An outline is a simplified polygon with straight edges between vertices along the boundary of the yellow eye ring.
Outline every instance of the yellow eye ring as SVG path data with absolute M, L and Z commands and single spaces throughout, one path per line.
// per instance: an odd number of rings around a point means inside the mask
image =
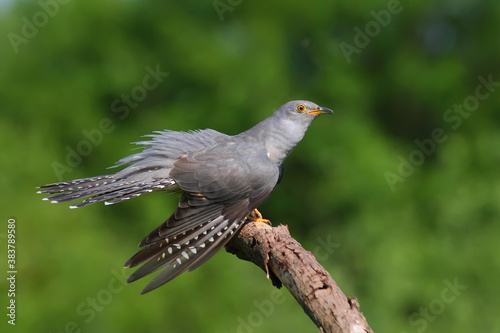
M 296 111 L 300 113 L 303 113 L 306 109 L 306 107 L 302 104 L 298 104 L 296 107 Z

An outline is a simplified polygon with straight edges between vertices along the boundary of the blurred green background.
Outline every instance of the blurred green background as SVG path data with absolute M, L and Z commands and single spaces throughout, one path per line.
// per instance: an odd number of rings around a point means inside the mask
M 17 227 L 17 321 L 14 329 L 2 312 L 2 325 L 21 332 L 312 332 L 318 331 L 286 289 L 277 296 L 262 270 L 223 251 L 195 272 L 185 274 L 150 294 L 138 295 L 150 278 L 123 287 L 122 281 L 132 272 L 121 266 L 137 250 L 136 244 L 172 213 L 178 198 L 158 192 L 112 206 L 96 205 L 70 211 L 68 204 L 50 205 L 34 192 L 37 185 L 102 174 L 119 159 L 132 153 L 130 143 L 155 130 L 211 128 L 234 135 L 261 121 L 288 100 L 307 99 L 335 110 L 334 116 L 319 118 L 286 162 L 283 183 L 260 210 L 275 224 L 288 224 L 291 234 L 318 258 L 348 296 L 357 297 L 368 322 L 376 332 L 499 332 L 500 218 L 500 60 L 498 34 L 500 2 L 463 0 L 435 1 L 333 1 L 329 2 L 281 1 L 96 1 L 43 0 L 2 3 L 0 25 L 0 128 L 3 154 L 1 176 L 3 225 L 0 235 L 3 264 L 6 256 L 7 218 L 15 218 Z M 6 278 L 2 282 L 2 309 L 8 305 Z M 158 72 L 156 83 L 150 72 Z

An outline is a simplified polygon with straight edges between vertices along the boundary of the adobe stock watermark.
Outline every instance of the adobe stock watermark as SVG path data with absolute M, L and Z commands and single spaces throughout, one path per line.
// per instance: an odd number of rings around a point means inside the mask
M 70 0 L 41 0 L 37 2 L 40 9 L 33 14 L 30 19 L 24 15 L 21 19 L 22 26 L 18 34 L 12 31 L 7 34 L 7 37 L 15 53 L 18 54 L 20 45 L 25 44 L 37 36 L 38 32 L 49 23 L 50 19 L 54 17 L 58 14 L 61 5 L 64 5 L 70 2 Z
M 421 166 L 429 156 L 435 153 L 438 145 L 444 143 L 449 137 L 443 128 L 437 127 L 431 131 L 431 136 L 422 140 L 415 139 L 414 142 L 417 147 L 409 153 L 407 158 L 400 155 L 397 158 L 399 162 L 396 172 L 387 171 L 383 173 L 388 185 L 393 193 L 396 188 L 396 184 L 405 182 L 415 171 L 417 167 Z M 481 101 L 484 101 L 490 97 L 500 85 L 500 82 L 494 81 L 491 73 L 486 78 L 480 74 L 477 78 L 479 82 L 476 87 L 473 94 L 468 96 L 460 103 L 456 103 L 442 114 L 444 123 L 449 124 L 452 130 L 457 131 L 462 124 L 464 119 L 469 118 L 474 112 L 478 110 Z
M 7 269 L 6 269 L 8 285 L 7 293 L 8 301 L 7 312 L 6 314 L 8 319 L 7 320 L 8 324 L 15 326 L 16 324 L 17 298 L 16 300 L 17 282 L 17 261 L 16 257 L 18 246 L 16 243 L 16 230 L 17 222 L 15 218 L 9 218 L 7 221 L 7 252 L 6 257 Z
M 341 244 L 339 243 L 335 243 L 331 241 L 331 235 L 327 235 L 326 240 L 322 238 L 324 237 L 318 236 L 316 239 L 319 245 L 315 247 L 313 251 L 318 261 L 322 261 L 326 260 L 334 253 L 335 249 L 339 248 Z
M 64 148 L 67 152 L 64 163 L 56 161 L 52 162 L 51 166 L 58 180 L 62 181 L 66 173 L 70 173 L 83 162 L 83 158 L 91 155 L 93 148 L 103 143 L 104 135 L 113 132 L 116 127 L 111 118 L 104 117 L 100 121 L 98 126 L 89 130 L 84 128 L 81 132 L 83 137 L 74 147 L 68 145 Z M 147 73 L 143 78 L 140 84 L 133 87 L 129 93 L 120 95 L 120 98 L 115 99 L 111 104 L 110 108 L 112 112 L 116 114 L 120 120 L 126 119 L 129 115 L 131 110 L 137 108 L 139 104 L 147 97 L 148 92 L 158 87 L 169 74 L 168 72 L 162 72 L 158 63 L 154 69 L 149 66 L 144 67 Z
M 214 0 L 212 4 L 218 16 L 220 21 L 223 22 L 224 20 L 224 13 L 229 12 L 231 12 L 244 1 L 242 0 Z
M 97 314 L 102 312 L 112 301 L 116 295 L 122 292 L 127 283 L 127 277 L 124 269 L 121 269 L 121 274 L 118 270 L 114 269 L 110 271 L 112 276 L 105 288 L 99 290 L 93 295 L 88 297 L 76 306 L 75 312 L 80 318 L 76 320 L 71 320 L 65 323 L 64 327 L 56 333 L 62 332 L 67 333 L 82 333 L 84 327 L 92 322 L 96 318 Z
M 409 317 L 409 322 L 411 326 L 415 328 L 418 333 L 424 332 L 427 328 L 430 322 L 434 322 L 446 309 L 450 305 L 456 301 L 457 299 L 468 286 L 462 285 L 458 282 L 458 278 L 454 278 L 453 283 L 446 279 L 443 283 L 445 286 L 438 297 L 430 301 L 426 307 L 420 307 L 417 311 L 412 313 Z M 404 331 L 400 333 L 409 333 Z
M 353 45 L 342 41 L 339 46 L 347 62 L 351 63 L 353 54 L 358 54 L 369 45 L 373 38 L 377 37 L 381 33 L 382 29 L 387 27 L 391 22 L 393 16 L 402 12 L 403 8 L 400 0 L 389 0 L 386 5 L 386 9 L 382 9 L 378 11 L 372 10 L 371 9 L 370 14 L 373 19 L 366 23 L 363 30 L 357 26 L 354 29 L 355 34 L 353 38 Z
M 252 304 L 255 306 L 255 310 L 251 312 L 245 317 L 238 316 L 237 319 L 238 325 L 236 329 L 236 333 L 250 333 L 257 332 L 255 329 L 259 327 L 264 323 L 264 319 L 270 317 L 274 313 L 276 305 L 279 305 L 284 303 L 286 299 L 285 298 L 283 289 L 274 289 L 271 293 L 269 299 L 265 299 L 261 301 L 254 300 Z

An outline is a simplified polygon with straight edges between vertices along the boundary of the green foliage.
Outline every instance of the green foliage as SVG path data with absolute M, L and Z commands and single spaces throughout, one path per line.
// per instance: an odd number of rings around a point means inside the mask
M 291 232 L 308 250 L 314 251 L 348 296 L 356 296 L 373 330 L 383 332 L 492 332 L 500 326 L 495 310 L 500 296 L 499 286 L 500 184 L 499 52 L 496 32 L 500 15 L 500 3 L 492 1 L 342 1 L 315 3 L 300 1 L 183 1 L 80 1 L 45 0 L 16 2 L 1 12 L 0 83 L 0 131 L 4 156 L 0 184 L 4 192 L 0 205 L 6 229 L 8 217 L 17 219 L 17 327 L 24 332 L 111 332 L 134 331 L 203 332 L 313 332 L 317 330 L 286 290 L 275 303 L 272 286 L 259 269 L 222 251 L 196 272 L 185 274 L 150 294 L 138 296 L 146 280 L 123 287 L 122 263 L 132 255 L 139 240 L 167 218 L 176 205 L 176 198 L 157 193 L 112 206 L 97 205 L 70 211 L 66 204 L 50 205 L 35 194 L 35 187 L 46 183 L 102 174 L 116 161 L 132 152 L 130 143 L 155 130 L 212 128 L 236 135 L 271 114 L 274 109 L 291 99 L 308 99 L 335 110 L 334 117 L 320 117 L 285 164 L 285 178 L 276 193 L 260 208 L 276 224 L 288 224 Z M 453 291 L 449 283 L 467 287 Z

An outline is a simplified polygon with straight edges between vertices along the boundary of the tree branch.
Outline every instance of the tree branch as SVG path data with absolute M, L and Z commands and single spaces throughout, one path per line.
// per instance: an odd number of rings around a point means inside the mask
M 329 274 L 318 262 L 314 254 L 306 250 L 294 239 L 290 235 L 287 226 L 281 225 L 277 227 L 272 227 L 260 222 L 249 222 L 243 228 L 225 247 L 228 252 L 235 254 L 238 258 L 252 262 L 264 270 L 274 286 L 280 288 L 282 284 L 288 289 L 302 307 L 306 313 L 322 332 L 335 333 L 357 332 L 362 333 L 369 332 L 374 333 L 359 310 L 359 305 L 356 298 L 347 298 Z

